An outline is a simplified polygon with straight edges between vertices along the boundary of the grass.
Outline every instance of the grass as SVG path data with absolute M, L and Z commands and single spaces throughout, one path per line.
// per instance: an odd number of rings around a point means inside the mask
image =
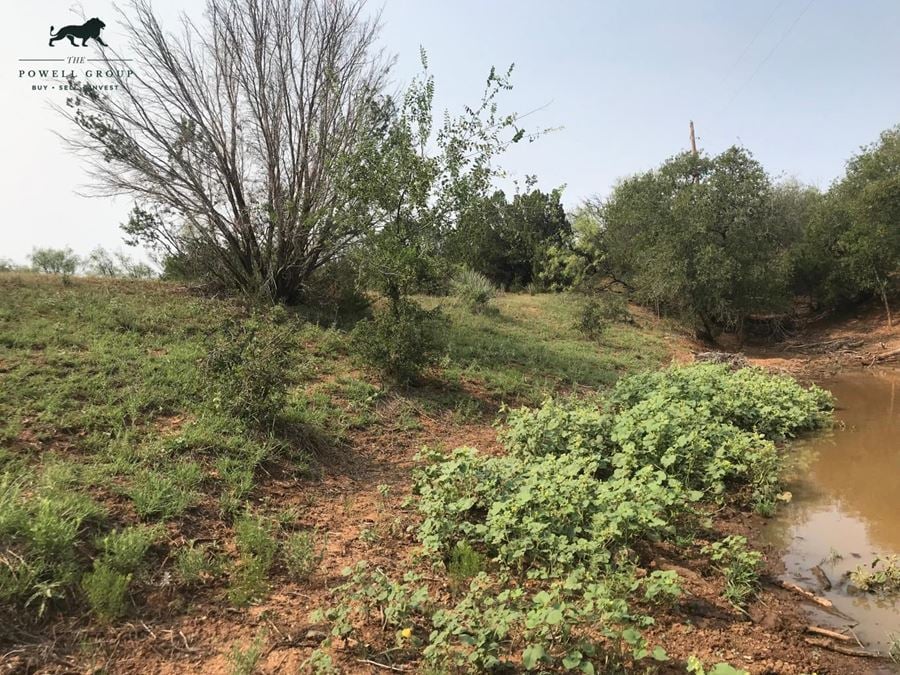
M 421 300 L 428 307 L 440 303 L 451 318 L 450 341 L 446 376 L 449 381 L 472 380 L 487 388 L 491 395 L 503 400 L 514 399 L 523 402 L 538 403 L 548 394 L 567 389 L 608 387 L 625 373 L 658 367 L 668 353 L 662 338 L 655 330 L 625 324 L 613 325 L 596 341 L 583 337 L 578 328 L 581 301 L 575 296 L 558 294 L 502 294 L 493 301 L 498 312 L 494 314 L 474 314 L 449 302 L 428 298 Z
M 309 578 L 322 558 L 320 535 L 279 524 L 266 489 L 271 472 L 306 481 L 323 470 L 312 456 L 324 449 L 352 453 L 359 434 L 384 438 L 421 432 L 432 420 L 461 429 L 490 423 L 500 404 L 537 403 L 547 394 L 604 388 L 627 372 L 659 366 L 667 351 L 658 330 L 627 325 L 612 325 L 598 341 L 585 338 L 576 327 L 581 302 L 570 295 L 501 295 L 491 302 L 497 311 L 476 314 L 443 299 L 421 298 L 423 306 L 442 305 L 451 319 L 448 354 L 423 384 L 388 391 L 350 355 L 348 332 L 305 322 L 293 312 L 283 313 L 290 357 L 285 368 L 288 390 L 281 413 L 264 427 L 235 413 L 220 397 L 229 389 L 209 380 L 209 357 L 248 315 L 237 303 L 198 296 L 177 285 L 150 281 L 74 278 L 64 285 L 56 277 L 0 272 L 0 624 L 90 610 L 104 622 L 140 613 L 156 582 L 171 579 L 173 591 L 188 596 L 208 587 L 239 606 L 266 596 L 276 575 L 296 583 Z M 457 564 L 461 579 L 475 573 L 481 562 L 461 550 Z M 195 543 L 199 531 L 216 533 L 212 542 Z M 371 530 L 371 546 L 389 537 Z

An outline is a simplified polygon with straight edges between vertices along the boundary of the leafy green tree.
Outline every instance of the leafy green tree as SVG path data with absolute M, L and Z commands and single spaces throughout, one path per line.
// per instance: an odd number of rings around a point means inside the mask
M 736 330 L 742 334 L 745 320 L 750 314 L 784 308 L 789 300 L 787 292 L 788 259 L 786 243 L 789 239 L 786 223 L 775 215 L 772 183 L 761 165 L 744 149 L 733 147 L 713 158 L 685 153 L 667 160 L 659 169 L 629 178 L 617 185 L 598 213 L 600 225 L 595 236 L 601 238 L 605 271 L 635 291 L 637 299 L 682 315 L 694 322 L 700 333 L 713 338 L 724 330 Z
M 422 52 L 423 73 L 412 82 L 401 99 L 385 98 L 372 106 L 369 137 L 349 160 L 352 165 L 347 191 L 358 208 L 354 216 L 370 234 L 360 250 L 361 266 L 372 287 L 382 293 L 395 308 L 403 296 L 421 288 L 448 271 L 444 244 L 449 234 L 471 213 L 483 205 L 494 178 L 501 173 L 493 161 L 510 145 L 521 141 L 527 134 L 517 126 L 517 115 L 499 113 L 498 96 L 511 88 L 512 66 L 502 75 L 491 69 L 480 103 L 457 116 L 445 114 L 442 124 L 436 128 L 433 117 L 434 79 L 427 71 L 427 57 Z
M 792 251 L 794 286 L 798 293 L 810 296 L 817 305 L 832 308 L 853 303 L 866 296 L 877 296 L 884 306 L 888 322 L 892 323 L 890 300 L 891 285 L 900 265 L 900 125 L 883 133 L 879 141 L 864 148 L 848 162 L 846 175 L 834 183 L 825 195 L 812 195 L 808 190 L 802 201 L 806 220 L 802 237 Z
M 407 297 L 449 275 L 450 268 L 442 247 L 447 235 L 467 212 L 486 195 L 498 170 L 493 160 L 511 144 L 525 138 L 525 132 L 516 126 L 516 114 L 500 115 L 497 97 L 510 87 L 511 68 L 502 75 L 491 69 L 479 106 L 466 108 L 459 116 L 444 115 L 443 123 L 436 129 L 433 118 L 434 81 L 427 69 L 427 58 L 422 51 L 423 74 L 414 79 L 400 100 L 386 97 L 372 103 L 368 122 L 369 134 L 348 159 L 347 180 L 341 186 L 350 206 L 344 212 L 354 228 L 369 233 L 356 250 L 360 271 L 370 287 L 387 299 L 387 306 L 372 319 L 360 323 L 354 331 L 357 352 L 372 365 L 393 378 L 406 382 L 413 380 L 420 369 L 438 359 L 447 338 L 438 310 L 424 311 Z
M 572 229 L 560 200 L 561 193 L 559 189 L 546 193 L 536 189 L 530 189 L 525 192 L 514 194 L 512 201 L 508 201 L 505 194 L 499 190 L 482 200 L 466 213 L 450 240 L 448 247 L 455 260 L 483 274 L 496 283 L 505 287 L 526 285 L 542 279 L 542 273 L 550 257 L 557 256 L 571 245 Z
M 835 243 L 840 254 L 841 273 L 859 291 L 873 293 L 883 301 L 888 323 L 892 325 L 889 290 L 892 277 L 900 268 L 900 125 L 882 133 L 879 141 L 866 147 L 848 162 L 846 177 L 833 187 L 835 212 L 832 216 L 840 222 L 840 234 Z
M 56 249 L 48 247 L 46 248 L 35 248 L 29 257 L 33 268 L 38 271 L 48 274 L 56 274 L 61 275 L 64 279 L 76 273 L 80 260 L 71 248 Z

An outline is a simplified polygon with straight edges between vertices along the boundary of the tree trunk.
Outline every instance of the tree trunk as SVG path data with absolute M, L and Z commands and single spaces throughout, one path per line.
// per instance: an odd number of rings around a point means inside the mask
M 886 311 L 888 327 L 892 329 L 892 314 L 887 295 L 886 288 L 882 285 L 881 293 L 884 306 Z

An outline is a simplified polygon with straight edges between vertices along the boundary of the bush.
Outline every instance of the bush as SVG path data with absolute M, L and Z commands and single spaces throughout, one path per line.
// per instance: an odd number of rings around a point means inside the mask
M 778 458 L 773 441 L 824 425 L 831 407 L 831 395 L 816 386 L 805 388 L 789 377 L 772 375 L 757 369 L 745 369 L 732 373 L 727 366 L 702 364 L 621 378 L 601 411 L 596 404 L 547 401 L 538 409 L 524 408 L 511 412 L 501 438 L 512 455 L 520 457 L 573 454 L 589 456 L 596 464 L 597 477 L 608 478 L 615 470 L 633 472 L 647 466 L 663 471 L 688 489 L 700 491 L 710 498 L 722 499 L 730 486 L 738 497 L 742 486 L 749 486 L 754 503 L 764 511 L 774 498 L 778 481 Z
M 48 274 L 59 274 L 65 279 L 74 274 L 81 262 L 72 249 L 67 247 L 63 249 L 45 248 L 35 248 L 30 255 L 32 266 L 35 270 Z
M 487 310 L 490 302 L 496 295 L 496 289 L 489 279 L 480 273 L 464 267 L 452 278 L 450 287 L 452 295 L 458 299 L 461 304 L 474 313 L 479 313 Z
M 605 329 L 612 324 L 624 322 L 630 318 L 627 308 L 627 303 L 623 295 L 612 293 L 606 293 L 601 296 L 590 296 L 582 306 L 577 327 L 584 335 L 593 339 L 599 338 Z
M 346 325 L 366 317 L 370 308 L 370 302 L 361 287 L 358 269 L 349 260 L 343 259 L 324 266 L 315 272 L 304 287 L 302 301 L 312 311 L 317 321 L 329 325 Z
M 214 342 L 205 361 L 205 368 L 213 384 L 213 398 L 215 406 L 249 423 L 269 428 L 284 408 L 290 379 L 290 335 L 286 327 L 280 324 L 275 313 L 258 313 L 245 320 L 229 322 Z
M 687 499 L 679 484 L 649 466 L 610 481 L 597 481 L 598 462 L 586 456 L 566 455 L 532 458 L 483 456 L 470 448 L 462 448 L 430 465 L 418 474 L 416 485 L 421 496 L 419 509 L 426 516 L 419 533 L 426 550 L 450 557 L 457 541 L 464 540 L 481 548 L 502 567 L 526 572 L 539 577 L 558 577 L 582 566 L 595 570 L 609 563 L 617 550 L 639 537 L 655 536 L 667 530 Z
M 424 368 L 436 362 L 446 349 L 447 321 L 439 309 L 425 310 L 410 300 L 400 299 L 393 308 L 381 309 L 372 319 L 359 322 L 353 331 L 351 339 L 353 349 L 368 364 L 388 378 L 404 383 L 414 380 Z

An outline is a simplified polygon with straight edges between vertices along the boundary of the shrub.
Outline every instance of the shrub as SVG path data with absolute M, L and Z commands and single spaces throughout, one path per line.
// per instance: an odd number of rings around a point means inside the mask
M 93 612 L 102 620 L 107 621 L 117 618 L 123 614 L 125 610 L 127 590 L 131 580 L 131 576 L 117 571 L 103 561 L 96 561 L 93 570 L 84 575 L 82 582 L 82 588 Z
M 416 487 L 421 496 L 419 507 L 425 518 L 418 533 L 426 550 L 448 556 L 459 539 L 476 544 L 504 568 L 522 571 L 538 577 L 560 577 L 579 565 L 595 570 L 608 564 L 617 550 L 640 537 L 653 537 L 671 529 L 687 498 L 677 481 L 667 479 L 666 474 L 646 466 L 633 474 L 606 481 L 597 481 L 598 463 L 587 456 L 566 455 L 531 458 L 482 456 L 470 448 L 459 449 L 448 457 L 433 455 L 435 462 L 416 474 Z
M 284 407 L 290 380 L 290 336 L 286 327 L 280 324 L 276 313 L 258 313 L 247 319 L 228 322 L 214 342 L 205 361 L 205 368 L 213 384 L 214 405 L 249 423 L 266 427 L 271 426 Z
M 504 426 L 498 434 L 510 454 L 522 457 L 528 456 L 561 455 L 571 453 L 588 453 L 599 459 L 600 450 L 609 445 L 608 440 L 612 419 L 597 407 L 582 402 L 548 399 L 537 409 L 523 407 L 509 412 Z
M 403 383 L 413 381 L 424 368 L 436 362 L 446 348 L 446 320 L 439 309 L 425 310 L 412 301 L 402 298 L 392 308 L 379 310 L 372 319 L 359 322 L 352 332 L 352 346 L 365 362 L 387 377 Z
M 627 309 L 627 303 L 623 295 L 612 293 L 605 293 L 600 296 L 590 296 L 584 303 L 580 311 L 577 327 L 581 333 L 592 339 L 598 339 L 611 324 L 627 321 L 630 316 Z
M 742 430 L 756 432 L 772 440 L 793 436 L 800 432 L 819 428 L 825 424 L 833 407 L 832 397 L 828 392 L 816 386 L 804 387 L 788 376 L 772 374 L 758 368 L 745 368 L 732 373 L 727 365 L 697 364 L 689 366 L 671 368 L 661 371 L 644 373 L 624 378 L 617 383 L 610 400 L 613 409 L 625 409 L 651 397 L 661 397 L 666 400 L 702 401 L 710 410 L 713 416 L 736 426 Z
M 490 301 L 495 297 L 497 292 L 495 287 L 487 277 L 480 273 L 467 268 L 463 268 L 457 272 L 451 281 L 450 289 L 453 296 L 465 307 L 471 311 L 477 313 L 483 312 L 488 309 Z
M 63 279 L 66 279 L 75 273 L 81 261 L 69 247 L 63 249 L 45 248 L 35 248 L 29 256 L 33 268 L 38 271 L 48 274 L 56 274 L 61 275 Z

